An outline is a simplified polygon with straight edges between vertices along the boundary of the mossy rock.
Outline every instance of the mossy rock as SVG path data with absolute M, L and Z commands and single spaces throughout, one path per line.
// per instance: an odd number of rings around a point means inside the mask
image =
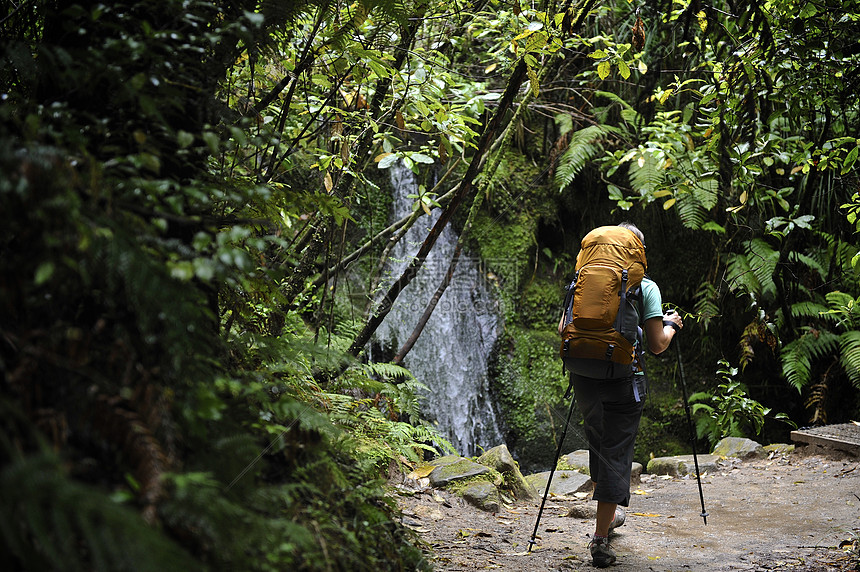
M 501 504 L 500 495 L 498 489 L 491 483 L 487 481 L 477 481 L 466 486 L 460 493 L 463 499 L 480 509 L 489 512 L 495 513 L 499 512 Z
M 586 492 L 591 489 L 592 483 L 590 477 L 577 471 L 558 470 L 553 473 L 552 480 L 549 489 L 549 494 L 559 496 L 566 496 L 581 492 Z M 540 496 L 544 494 L 550 474 L 550 470 L 543 472 L 525 476 L 526 480 L 535 488 Z
M 576 470 L 586 475 L 590 475 L 589 451 L 585 449 L 580 449 L 563 456 L 559 461 L 557 468 L 571 470 Z
M 719 441 L 713 449 L 712 454 L 722 457 L 733 457 L 743 459 L 767 457 L 767 453 L 761 444 L 749 439 L 740 437 L 725 437 Z
M 792 454 L 795 450 L 795 445 L 782 443 L 766 445 L 763 447 L 766 453 L 770 454 L 773 453 L 783 455 L 787 455 Z
M 557 469 L 568 470 L 576 470 L 582 473 L 590 476 L 589 450 L 581 449 L 563 456 L 559 461 Z M 634 461 L 631 466 L 631 486 L 638 484 L 644 467 L 639 463 Z
M 649 458 L 656 457 L 664 457 L 684 454 L 690 451 L 688 440 L 680 438 L 668 429 L 678 424 L 656 422 L 644 414 L 641 419 L 634 447 L 634 461 L 648 465 Z M 653 393 L 649 393 L 647 400 L 652 400 Z M 686 421 L 683 421 L 682 427 L 687 427 Z
M 658 457 L 650 460 L 647 467 L 647 472 L 652 474 L 661 475 L 669 475 L 675 477 L 685 476 L 689 474 L 695 476 L 695 460 L 693 455 L 681 455 L 669 457 Z M 703 474 L 707 472 L 713 472 L 717 470 L 720 457 L 713 455 L 698 455 L 699 475 Z
M 532 500 L 538 497 L 537 492 L 532 485 L 525 480 L 520 470 L 518 465 L 510 453 L 506 445 L 502 444 L 487 451 L 477 459 L 478 462 L 495 470 L 502 474 L 506 487 L 509 488 L 516 498 L 522 500 Z
M 444 487 L 456 481 L 490 473 L 491 469 L 483 465 L 464 458 L 460 458 L 452 463 L 440 465 L 429 474 L 430 484 L 434 487 Z

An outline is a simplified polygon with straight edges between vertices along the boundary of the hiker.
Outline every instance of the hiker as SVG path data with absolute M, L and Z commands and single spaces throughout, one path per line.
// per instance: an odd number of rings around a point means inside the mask
M 623 223 L 615 227 L 599 227 L 583 239 L 583 251 L 577 259 L 577 279 L 570 289 L 601 286 L 600 277 L 584 279 L 580 269 L 587 264 L 589 253 L 586 248 L 596 243 L 612 256 L 629 256 L 629 260 L 618 260 L 618 267 L 629 268 L 611 296 L 602 296 L 603 301 L 621 299 L 618 314 L 625 313 L 625 305 L 634 312 L 626 311 L 627 317 L 621 317 L 612 312 L 609 326 L 598 332 L 605 338 L 609 329 L 615 337 L 614 341 L 601 340 L 598 352 L 596 342 L 588 339 L 589 330 L 576 330 L 575 321 L 577 296 L 569 293 L 559 325 L 559 334 L 571 339 L 562 343 L 562 355 L 566 369 L 570 371 L 570 382 L 575 392 L 576 403 L 583 417 L 586 436 L 589 444 L 590 475 L 594 484 L 593 499 L 597 501 L 596 526 L 594 534 L 588 545 L 594 566 L 605 567 L 615 562 L 616 556 L 608 541 L 610 531 L 624 523 L 625 517 L 623 507 L 629 506 L 631 469 L 633 459 L 634 443 L 643 409 L 646 386 L 642 355 L 642 329 L 649 350 L 656 354 L 663 352 L 683 325 L 680 315 L 672 311 L 664 314 L 659 287 L 645 275 L 644 234 L 631 223 Z M 625 337 L 632 348 L 609 357 L 614 350 L 627 348 L 627 343 Z M 596 296 L 587 296 L 580 306 L 593 302 Z M 605 260 L 595 262 L 600 271 L 606 268 Z M 621 330 L 626 320 L 628 332 L 617 332 L 613 327 Z M 621 241 L 623 246 L 614 245 L 615 239 Z M 602 278 L 608 286 L 611 279 Z

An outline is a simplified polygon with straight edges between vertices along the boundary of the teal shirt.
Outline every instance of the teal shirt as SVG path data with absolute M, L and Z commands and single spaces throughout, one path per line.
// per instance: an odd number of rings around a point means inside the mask
M 662 298 L 659 288 L 656 283 L 646 276 L 642 281 L 641 286 L 641 297 L 640 302 L 637 308 L 640 318 L 640 324 L 643 325 L 646 320 L 657 317 L 662 318 L 663 314 L 662 309 Z M 640 359 L 640 354 L 644 348 L 638 348 L 639 341 L 637 339 L 636 362 Z M 634 372 L 638 375 L 645 374 L 640 363 L 638 370 Z
M 656 317 L 663 317 L 661 293 L 658 286 L 649 277 L 644 277 L 641 284 L 642 294 L 640 304 L 638 309 L 640 317 L 640 323 L 643 324 L 647 320 Z

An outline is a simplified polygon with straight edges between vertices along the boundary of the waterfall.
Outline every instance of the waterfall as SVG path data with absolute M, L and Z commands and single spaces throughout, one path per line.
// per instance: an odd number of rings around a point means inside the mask
M 428 390 L 420 398 L 423 417 L 436 423 L 441 434 L 451 442 L 459 453 L 470 456 L 504 441 L 491 402 L 487 372 L 487 360 L 499 332 L 500 322 L 495 301 L 484 283 L 486 272 L 481 269 L 480 263 L 461 254 L 455 274 L 419 338 L 404 360 L 404 364 Z M 378 341 L 396 352 L 411 334 L 418 320 L 446 273 L 458 239 L 449 224 L 442 232 L 421 270 L 399 297 L 376 333 Z M 397 278 L 418 250 L 429 229 L 439 217 L 438 209 L 432 217 L 421 217 L 393 249 L 389 269 L 392 280 Z M 394 195 L 393 216 L 396 220 L 411 212 L 415 200 L 407 195 L 418 195 L 418 186 L 411 171 L 399 163 L 389 169 Z

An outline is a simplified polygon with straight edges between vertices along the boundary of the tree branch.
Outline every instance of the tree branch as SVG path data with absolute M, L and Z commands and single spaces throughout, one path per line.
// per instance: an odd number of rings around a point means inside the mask
M 351 355 L 357 356 L 390 311 L 394 302 L 401 292 L 416 276 L 441 233 L 470 191 L 475 178 L 478 174 L 485 155 L 506 113 L 510 107 L 526 75 L 527 66 L 521 58 L 516 65 L 496 111 L 484 130 L 477 145 L 477 151 L 461 181 L 457 192 L 449 205 L 443 212 L 428 234 L 416 255 L 398 279 L 389 289 L 375 313 L 355 339 L 348 350 Z

